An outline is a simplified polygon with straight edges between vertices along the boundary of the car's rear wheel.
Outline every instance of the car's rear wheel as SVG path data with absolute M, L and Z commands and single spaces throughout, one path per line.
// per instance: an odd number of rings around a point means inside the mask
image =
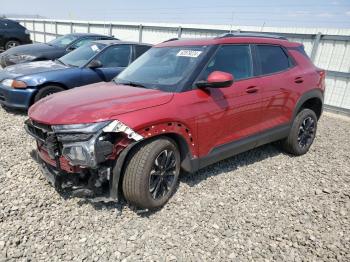
M 42 87 L 35 96 L 34 101 L 35 102 L 36 102 L 43 98 L 55 93 L 60 92 L 65 90 L 64 88 L 57 86 L 44 86 L 46 87 Z
M 282 142 L 283 147 L 285 151 L 291 154 L 299 156 L 307 153 L 311 146 L 313 142 L 316 135 L 317 125 L 317 117 L 314 111 L 308 109 L 304 109 L 299 112 L 295 118 L 290 132 L 288 137 L 284 140 Z
M 7 50 L 9 49 L 20 45 L 20 42 L 16 40 L 9 40 L 7 43 L 6 41 L 5 48 Z
M 180 171 L 180 154 L 175 142 L 168 138 L 160 138 L 155 140 L 151 140 L 141 144 L 133 149 L 126 165 L 123 181 L 123 190 L 124 196 L 129 203 L 141 208 L 154 209 L 163 206 L 170 198 L 173 194 L 176 188 Z

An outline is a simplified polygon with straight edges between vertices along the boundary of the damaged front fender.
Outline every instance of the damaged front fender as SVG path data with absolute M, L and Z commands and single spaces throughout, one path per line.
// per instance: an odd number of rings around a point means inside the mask
M 119 120 L 115 120 L 113 121 L 105 127 L 103 128 L 103 132 L 108 133 L 121 133 L 119 132 L 125 133 L 128 137 L 130 139 L 137 141 L 144 139 L 145 138 L 141 135 L 137 133 L 132 129 L 120 121 Z

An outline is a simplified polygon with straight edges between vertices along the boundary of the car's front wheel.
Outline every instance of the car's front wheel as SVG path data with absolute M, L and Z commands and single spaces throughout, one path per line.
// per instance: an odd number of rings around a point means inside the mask
M 170 199 L 176 188 L 180 171 L 180 153 L 174 141 L 168 138 L 163 137 L 158 139 L 147 141 L 133 149 L 126 165 L 123 181 L 123 194 L 127 201 L 131 204 L 141 208 L 153 209 L 161 207 Z
M 64 91 L 65 89 L 61 87 L 57 86 L 44 86 L 46 87 L 42 87 L 35 96 L 34 98 L 34 102 L 36 102 L 45 97 L 58 92 Z
M 5 50 L 8 50 L 9 49 L 20 45 L 20 42 L 16 40 L 8 40 L 10 41 L 6 42 L 5 46 Z
M 314 111 L 309 109 L 303 109 L 298 113 L 293 122 L 289 135 L 286 139 L 282 141 L 283 148 L 289 153 L 298 156 L 307 153 L 311 146 L 313 142 L 316 135 L 317 125 L 318 120 L 316 115 Z

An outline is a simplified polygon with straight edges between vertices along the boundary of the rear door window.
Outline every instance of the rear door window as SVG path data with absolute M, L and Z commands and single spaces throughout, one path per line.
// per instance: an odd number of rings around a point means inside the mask
M 266 75 L 281 72 L 286 70 L 292 66 L 292 64 L 291 60 L 285 52 L 280 46 L 266 45 L 257 45 L 256 47 L 259 63 L 260 61 L 260 74 L 262 75 Z
M 251 54 L 249 45 L 222 45 L 217 51 L 213 58 L 211 59 L 206 68 L 202 73 L 199 80 L 206 80 L 210 73 L 216 71 L 220 71 L 232 74 L 235 80 L 240 80 L 252 77 L 253 75 L 253 69 L 252 65 Z
M 130 45 L 118 45 L 110 47 L 106 50 L 100 55 L 99 59 L 104 67 L 106 68 L 111 67 L 127 67 L 130 61 L 131 50 Z

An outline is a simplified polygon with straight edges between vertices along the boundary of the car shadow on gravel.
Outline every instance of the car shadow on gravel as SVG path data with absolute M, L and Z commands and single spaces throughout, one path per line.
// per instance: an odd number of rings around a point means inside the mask
M 205 168 L 192 174 L 187 173 L 180 175 L 180 182 L 185 183 L 191 187 L 195 187 L 203 181 L 210 177 L 219 175 L 227 172 L 236 170 L 237 168 L 250 165 L 268 158 L 276 156 L 280 154 L 286 154 L 280 150 L 278 144 L 275 143 L 262 146 L 221 161 Z M 106 210 L 115 211 L 117 216 L 121 215 L 125 207 L 127 207 L 141 217 L 149 217 L 158 211 L 162 209 L 150 210 L 138 209 L 129 205 L 120 195 L 120 200 L 118 203 L 108 202 L 97 202 L 91 199 L 85 198 L 79 198 L 78 205 L 80 206 L 88 204 L 92 206 L 96 210 Z M 67 192 L 61 192 L 57 191 L 64 200 L 75 198 L 78 198 Z M 31 157 L 39 164 L 36 151 L 33 149 L 30 153 Z M 177 187 L 174 193 L 175 194 L 179 187 Z
M 217 176 L 224 173 L 234 171 L 240 167 L 248 166 L 257 162 L 263 161 L 265 159 L 276 156 L 282 154 L 287 154 L 281 150 L 277 142 L 265 145 L 248 151 L 226 159 L 211 165 L 200 170 L 192 174 L 183 174 L 180 178 L 180 182 L 185 183 L 191 187 L 193 187 L 199 184 L 203 181 L 210 177 Z
M 27 116 L 27 110 L 19 109 L 10 108 L 3 106 L 1 106 L 4 111 L 9 114 L 14 115 L 18 115 Z

